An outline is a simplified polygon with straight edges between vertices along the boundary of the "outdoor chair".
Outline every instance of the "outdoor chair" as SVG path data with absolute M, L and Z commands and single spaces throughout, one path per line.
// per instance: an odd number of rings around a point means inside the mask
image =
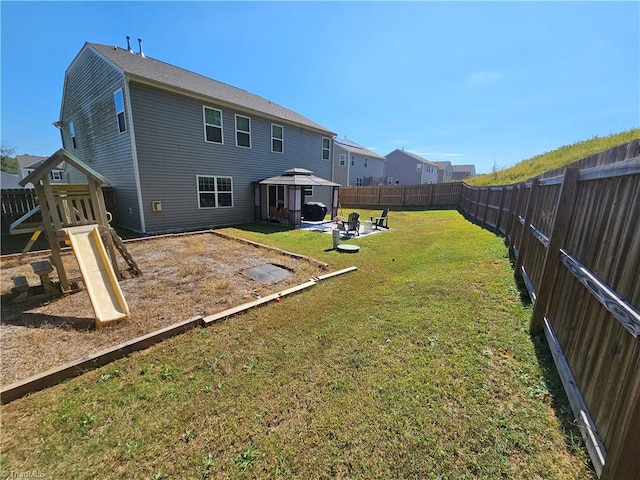
M 349 214 L 349 215 L 347 220 L 342 222 L 340 225 L 341 230 L 345 232 L 345 234 L 349 234 L 349 232 L 355 232 L 355 235 L 359 235 L 359 230 L 360 224 L 359 215 L 356 211 Z
M 374 228 L 377 229 L 379 227 L 388 229 L 388 215 L 389 209 L 385 208 L 380 216 L 377 217 L 373 216 L 371 217 L 371 221 Z

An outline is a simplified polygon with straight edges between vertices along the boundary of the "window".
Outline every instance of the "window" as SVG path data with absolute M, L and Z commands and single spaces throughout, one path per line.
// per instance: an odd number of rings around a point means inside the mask
M 303 195 L 306 196 L 313 196 L 313 186 L 303 186 Z
M 416 171 L 421 171 L 422 167 L 422 164 L 421 163 L 417 163 L 416 167 Z
M 233 198 L 232 177 L 197 176 L 197 184 L 199 208 L 208 208 L 229 207 L 233 207 Z
M 351 155 L 351 166 L 355 166 L 355 155 Z
M 207 107 L 203 107 L 204 111 L 205 142 L 223 144 L 223 126 L 222 111 L 220 110 Z
M 52 180 L 57 181 L 62 181 L 62 172 L 60 171 L 51 171 L 50 175 Z
M 124 106 L 123 95 L 122 89 L 118 89 L 114 94 L 114 97 L 118 128 L 120 133 L 126 132 L 126 126 Z
M 355 179 L 355 185 L 358 186 L 362 186 L 363 184 L 363 177 L 359 176 L 358 175 Z
M 271 124 L 272 152 L 283 153 L 283 127 L 279 125 L 275 124 Z
M 368 166 L 368 159 L 366 156 L 364 159 L 364 168 L 367 168 Z
M 322 141 L 322 159 L 325 160 L 329 160 L 330 158 L 330 139 L 323 136 Z
M 238 115 L 235 116 L 236 128 L 236 146 L 250 148 L 251 144 L 250 118 Z
M 341 166 L 345 166 L 346 162 L 346 154 L 340 154 L 339 161 L 339 165 Z
M 77 148 L 76 138 L 76 135 L 74 123 L 72 120 L 70 123 L 70 131 L 72 143 L 73 150 Z

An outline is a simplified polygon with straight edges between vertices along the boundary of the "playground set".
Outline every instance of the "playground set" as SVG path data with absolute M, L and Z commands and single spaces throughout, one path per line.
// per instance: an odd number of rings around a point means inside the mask
M 43 230 L 51 250 L 51 256 L 49 260 L 35 262 L 31 264 L 35 273 L 40 276 L 41 286 L 30 286 L 24 276 L 13 278 L 14 290 L 19 294 L 14 301 L 42 299 L 74 292 L 65 271 L 62 259 L 62 245 L 70 245 L 78 264 L 95 313 L 96 327 L 129 317 L 129 309 L 119 284 L 122 275 L 117 262 L 116 250 L 121 254 L 133 275 L 143 274 L 110 224 L 111 214 L 107 213 L 101 186 L 110 184 L 108 180 L 64 149 L 60 149 L 45 161 L 19 183 L 24 186 L 32 182 L 38 201 L 38 206 L 14 222 L 9 229 L 12 234 L 34 233 L 23 251 L 22 258 L 27 253 Z M 49 184 L 50 172 L 63 162 L 66 168 L 73 167 L 86 176 L 87 184 Z M 55 267 L 60 284 L 54 284 L 49 276 Z M 43 220 L 36 221 L 38 212 Z

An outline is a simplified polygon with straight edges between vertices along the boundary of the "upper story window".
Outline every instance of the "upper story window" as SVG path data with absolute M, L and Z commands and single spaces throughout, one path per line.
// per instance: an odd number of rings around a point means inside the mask
M 351 155 L 351 166 L 355 166 L 355 155 Z
M 341 166 L 345 166 L 346 162 L 346 154 L 340 154 L 339 159 L 339 165 Z
M 366 156 L 364 159 L 364 168 L 367 168 L 368 166 L 368 159 Z
M 421 163 L 417 163 L 416 166 L 416 171 L 421 171 L 422 168 L 422 164 Z
M 70 132 L 72 143 L 73 150 L 77 148 L 76 135 L 74 123 L 72 120 L 70 123 Z
M 205 141 L 207 142 L 223 144 L 223 126 L 222 111 L 220 110 L 207 107 L 204 107 L 204 115 Z
M 50 172 L 51 179 L 55 181 L 62 181 L 62 172 L 60 171 L 55 171 L 55 170 Z
M 236 129 L 236 145 L 240 147 L 251 148 L 251 121 L 249 117 L 245 117 L 240 115 L 235 115 Z
M 325 160 L 329 160 L 330 158 L 330 139 L 325 137 L 322 137 L 322 159 Z
M 126 125 L 124 105 L 123 92 L 121 88 L 114 93 L 114 97 L 115 107 L 117 119 L 118 129 L 120 133 L 126 132 Z
M 272 139 L 271 141 L 272 145 L 271 146 L 272 152 L 283 153 L 283 127 L 279 125 L 275 124 L 271 124 L 271 135 Z
M 208 208 L 229 207 L 233 207 L 233 196 L 232 177 L 201 176 L 197 175 L 197 182 L 198 204 L 199 208 Z

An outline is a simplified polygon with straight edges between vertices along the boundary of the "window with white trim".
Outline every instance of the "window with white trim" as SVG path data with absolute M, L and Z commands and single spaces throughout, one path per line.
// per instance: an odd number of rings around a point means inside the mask
M 359 176 L 358 175 L 355 179 L 355 185 L 358 186 L 362 186 L 363 184 L 363 177 Z
M 271 124 L 271 148 L 272 152 L 279 153 L 283 153 L 283 134 L 284 130 L 283 126 L 275 124 Z
M 70 132 L 72 143 L 73 150 L 74 149 L 78 148 L 77 147 L 76 137 L 75 126 L 73 121 L 71 121 L 69 126 L 70 128 Z
M 421 163 L 417 163 L 416 166 L 416 171 L 421 171 L 422 168 L 422 164 Z
M 303 186 L 303 195 L 306 196 L 313 196 L 313 186 Z
M 330 158 L 330 139 L 325 137 L 322 137 L 322 159 L 325 160 L 329 160 Z
M 367 168 L 368 166 L 368 159 L 366 156 L 364 159 L 364 168 Z
M 236 132 L 236 146 L 241 147 L 251 148 L 251 121 L 249 117 L 242 116 L 235 114 Z
M 351 166 L 355 166 L 355 155 L 351 155 Z
M 339 165 L 341 166 L 345 166 L 346 162 L 346 154 L 340 154 L 339 159 Z
M 55 170 L 50 172 L 51 179 L 55 181 L 62 181 L 62 172 L 60 171 L 55 171 Z
M 197 182 L 198 208 L 208 208 L 233 207 L 233 192 L 232 177 L 202 176 L 197 174 Z
M 223 144 L 223 119 L 221 110 L 203 106 L 205 142 Z
M 124 104 L 123 93 L 122 89 L 118 89 L 114 94 L 115 109 L 116 111 L 118 129 L 120 133 L 126 132 L 126 125 Z

